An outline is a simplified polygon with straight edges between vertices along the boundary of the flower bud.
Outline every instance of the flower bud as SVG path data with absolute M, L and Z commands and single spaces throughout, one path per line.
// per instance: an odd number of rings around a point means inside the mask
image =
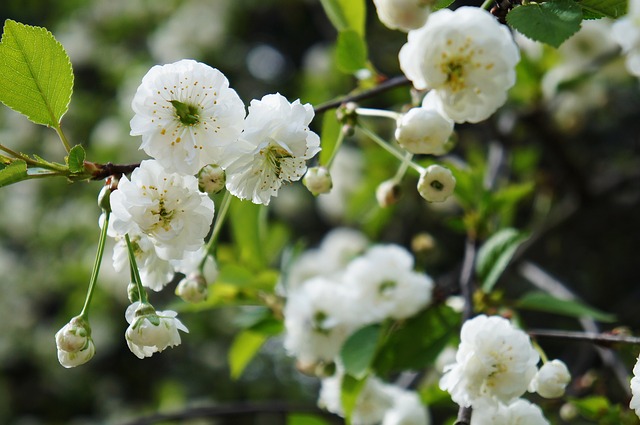
M 433 1 L 417 0 L 374 0 L 379 20 L 386 26 L 391 29 L 396 29 L 407 32 L 411 30 L 420 28 L 424 25 L 430 12 L 430 5 Z
M 545 398 L 557 398 L 563 396 L 567 385 L 571 380 L 571 376 L 565 363 L 559 360 L 554 360 L 544 364 L 539 370 L 534 378 L 531 382 L 529 388 L 529 392 L 536 392 L 541 396 Z
M 225 187 L 226 177 L 225 171 L 217 164 L 210 164 L 203 167 L 198 174 L 198 186 L 199 190 L 208 194 L 213 195 L 218 193 Z
M 303 183 L 314 196 L 318 196 L 320 194 L 328 193 L 331 189 L 333 185 L 330 174 L 327 168 L 322 166 L 309 168 L 303 179 Z
M 400 199 L 401 194 L 401 190 L 399 185 L 393 180 L 386 180 L 379 185 L 376 190 L 376 198 L 378 203 L 380 207 L 384 208 L 394 204 Z
M 137 285 L 133 282 L 130 282 L 127 287 L 127 295 L 130 302 L 132 303 L 136 302 L 140 300 L 140 296 Z
M 426 200 L 430 202 L 443 202 L 452 194 L 455 188 L 456 181 L 451 171 L 446 168 L 439 165 L 431 165 L 422 172 L 418 183 L 417 188 L 421 196 Z
M 447 151 L 445 145 L 453 132 L 454 125 L 453 121 L 445 117 L 435 109 L 417 108 L 412 108 L 398 119 L 395 134 L 398 143 L 410 152 L 416 154 L 425 154 L 442 155 Z
M 95 347 L 93 341 L 89 338 L 86 348 L 76 352 L 70 352 L 59 349 L 57 350 L 58 359 L 61 365 L 66 368 L 70 368 L 78 366 L 83 364 L 89 361 L 95 354 Z
M 85 349 L 90 341 L 91 329 L 87 322 L 79 316 L 72 319 L 62 328 L 55 335 L 57 349 L 70 353 L 75 353 Z
M 203 275 L 199 273 L 193 273 L 180 281 L 175 291 L 176 295 L 180 296 L 185 302 L 196 303 L 203 301 L 207 298 L 208 292 L 207 283 Z

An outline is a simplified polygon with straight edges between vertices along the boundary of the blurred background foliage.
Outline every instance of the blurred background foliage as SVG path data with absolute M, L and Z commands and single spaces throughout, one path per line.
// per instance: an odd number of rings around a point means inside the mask
M 376 186 L 396 173 L 398 162 L 360 134 L 347 138 L 333 168 L 334 192 L 315 199 L 299 183 L 284 188 L 269 210 L 270 236 L 268 267 L 279 268 L 283 247 L 314 246 L 330 228 L 345 225 L 363 229 L 373 241 L 396 242 L 415 250 L 419 266 L 435 278 L 444 292 L 455 293 L 467 232 L 482 240 L 503 227 L 523 228 L 533 235 L 497 286 L 499 298 L 514 299 L 531 288 L 531 269 L 558 280 L 591 305 L 618 316 L 618 324 L 640 329 L 640 288 L 637 269 L 640 222 L 640 95 L 638 82 L 626 74 L 621 60 L 588 53 L 591 47 L 615 53 L 615 48 L 588 37 L 556 52 L 524 41 L 518 79 L 507 106 L 484 124 L 456 126 L 456 145 L 443 162 L 455 168 L 459 186 L 457 201 L 429 206 L 415 192 L 416 174 L 403 179 L 401 201 L 388 209 L 379 208 L 374 195 Z M 209 308 L 190 308 L 172 295 L 173 285 L 150 299 L 155 306 L 177 309 L 190 331 L 179 347 L 140 361 L 129 352 L 124 341 L 127 277 L 114 273 L 108 250 L 90 318 L 98 354 L 86 365 L 68 371 L 57 363 L 54 335 L 82 306 L 98 237 L 96 196 L 102 185 L 98 182 L 70 184 L 61 179 L 23 182 L 0 190 L 0 313 L 3 325 L 0 334 L 0 423 L 27 425 L 48 424 L 123 423 L 148 414 L 237 401 L 281 400 L 313 406 L 319 382 L 298 372 L 277 338 L 270 339 L 236 382 L 231 380 L 226 353 L 241 326 L 236 317 L 256 312 L 254 294 L 243 299 L 240 291 L 225 295 L 228 303 L 208 303 Z M 73 144 L 83 143 L 92 162 L 134 163 L 144 158 L 137 139 L 129 136 L 130 102 L 143 75 L 154 65 L 191 57 L 220 69 L 245 102 L 275 92 L 316 105 L 348 93 L 359 84 L 354 77 L 338 72 L 332 56 L 336 34 L 317 0 L 2 0 L 0 17 L 50 29 L 72 58 L 76 88 L 62 126 Z M 550 356 L 570 360 L 573 374 L 584 377 L 572 395 L 608 393 L 624 404 L 627 396 L 588 345 L 549 343 Z M 36 126 L 4 106 L 0 110 L 0 142 L 15 149 L 61 162 L 64 153 L 53 131 Z M 368 2 L 367 39 L 371 61 L 378 73 L 373 79 L 399 75 L 397 52 L 407 36 L 382 27 Z M 402 86 L 363 102 L 362 106 L 401 109 L 412 102 L 411 91 Z M 529 326 L 580 329 L 575 319 L 525 313 L 521 317 Z M 282 417 L 248 415 L 219 420 L 207 419 L 189 423 L 283 424 Z M 362 118 L 386 138 L 392 138 L 394 123 Z M 219 256 L 234 259 L 226 243 L 238 238 L 228 226 L 223 233 Z M 488 298 L 483 301 L 488 309 L 503 302 Z M 319 114 L 312 126 L 320 132 L 323 117 Z M 271 274 L 261 281 L 272 286 L 277 279 Z M 629 362 L 637 350 L 627 349 L 624 359 Z M 487 186 L 487 169 L 495 174 Z M 450 403 L 443 416 L 454 412 Z

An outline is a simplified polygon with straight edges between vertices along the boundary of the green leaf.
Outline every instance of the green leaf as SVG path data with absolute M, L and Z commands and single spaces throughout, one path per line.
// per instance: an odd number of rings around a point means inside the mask
M 84 172 L 84 161 L 86 157 L 85 151 L 81 145 L 75 145 L 70 151 L 68 155 L 65 159 L 71 173 L 80 173 Z
M 447 306 L 446 305 L 432 306 L 415 316 L 402 322 L 398 322 L 396 330 L 388 336 L 376 355 L 372 368 L 378 376 L 409 369 L 419 370 L 433 363 L 437 357 L 449 342 L 458 332 L 460 315 Z
M 346 371 L 348 374 L 361 379 L 366 375 L 374 358 L 381 332 L 381 327 L 376 324 L 361 328 L 349 337 L 341 349 L 340 356 Z
M 436 0 L 432 7 L 432 12 L 437 11 L 437 10 L 446 8 L 452 4 L 455 0 Z
M 321 0 L 321 3 L 328 17 L 336 29 L 340 32 L 348 30 L 353 30 L 361 36 L 364 36 L 366 13 L 366 5 L 365 0 Z
M 512 228 L 507 228 L 499 231 L 486 241 L 478 251 L 476 265 L 476 272 L 478 277 L 482 283 L 482 290 L 487 293 L 490 292 L 497 281 L 508 265 L 516 250 L 529 236 Z
M 228 356 L 229 359 L 230 369 L 232 379 L 238 379 L 251 360 L 253 359 L 263 344 L 268 338 L 266 335 L 252 331 L 247 330 L 238 334 L 235 338 L 230 348 Z
M 367 377 L 359 379 L 347 374 L 344 374 L 342 379 L 341 388 L 341 400 L 347 425 L 351 423 L 351 416 L 356 405 L 360 394 L 366 383 Z
M 336 62 L 338 67 L 342 72 L 349 73 L 354 73 L 366 67 L 367 63 L 367 46 L 362 36 L 352 29 L 339 32 L 336 49 Z
M 327 421 L 318 416 L 309 414 L 294 413 L 287 415 L 287 420 L 286 425 L 330 425 Z
M 2 187 L 28 179 L 27 168 L 26 162 L 21 160 L 16 160 L 5 166 L 4 168 L 0 169 L 0 187 Z
M 231 201 L 229 218 L 232 232 L 232 237 L 236 247 L 238 256 L 242 264 L 250 266 L 253 269 L 260 269 L 266 265 L 265 256 L 261 239 L 261 206 L 233 197 Z
M 516 307 L 522 309 L 540 311 L 578 318 L 587 316 L 592 318 L 601 322 L 616 322 L 616 316 L 602 311 L 575 300 L 565 300 L 557 298 L 547 293 L 539 291 L 534 291 L 526 294 L 517 301 Z
M 35 123 L 58 128 L 61 119 L 67 110 L 72 93 L 74 76 L 69 58 L 61 44 L 44 28 L 26 25 L 10 20 L 6 20 L 0 46 L 0 101 L 12 109 L 24 115 Z
M 506 19 L 508 24 L 530 39 L 543 42 L 557 48 L 567 39 L 579 30 L 582 19 L 582 9 L 577 3 L 571 0 L 552 0 L 544 3 L 531 3 L 516 7 L 509 12 Z
M 602 17 L 607 17 L 615 19 L 627 14 L 627 0 L 580 0 L 576 2 L 583 9 L 584 19 L 590 19 Z
M 320 165 L 326 165 L 331 157 L 333 156 L 341 129 L 340 124 L 334 111 L 329 111 L 324 113 L 322 124 L 321 137 L 321 143 L 322 149 L 320 153 L 319 160 Z

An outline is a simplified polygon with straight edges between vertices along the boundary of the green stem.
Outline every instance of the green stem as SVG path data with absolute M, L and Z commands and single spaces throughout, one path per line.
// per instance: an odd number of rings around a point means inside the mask
M 495 0 L 485 0 L 481 6 L 479 7 L 482 9 L 489 11 L 495 2 Z
M 80 314 L 83 319 L 88 320 L 89 308 L 99 273 L 107 236 L 107 232 L 110 216 L 110 212 L 105 212 L 105 216 L 100 235 L 98 244 L 98 248 L 95 259 L 88 289 L 84 305 Z
M 395 120 L 396 120 L 402 116 L 400 113 L 392 111 L 378 109 L 366 108 L 356 108 L 355 111 L 357 115 L 364 116 L 369 116 L 389 118 Z
M 133 246 L 130 240 L 128 232 L 125 236 L 128 252 L 129 260 L 131 268 L 135 283 L 139 293 L 139 299 L 142 304 L 149 304 L 147 294 L 142 285 L 142 284 L 138 269 Z
M 13 150 L 1 144 L 0 145 L 0 150 L 1 150 L 13 156 L 14 158 L 22 160 L 31 165 L 37 165 L 38 163 L 32 159 L 25 155 L 21 153 L 13 151 Z
M 231 198 L 231 193 L 226 190 L 224 196 L 221 202 L 219 211 L 216 217 L 214 225 L 211 236 L 206 246 L 206 253 L 199 265 L 199 269 L 202 270 L 206 262 L 208 255 L 212 255 L 214 247 L 229 209 Z
M 361 130 L 370 138 L 381 147 L 401 161 L 420 173 L 423 171 L 423 167 L 420 166 L 412 161 L 411 160 L 407 161 L 404 155 L 395 149 L 388 145 L 388 143 L 374 132 L 365 126 L 358 122 L 357 127 Z
M 58 125 L 55 129 L 58 136 L 63 144 L 65 149 L 67 153 L 69 153 L 71 149 L 70 145 L 66 137 L 63 132 L 60 124 L 58 124 Z
M 397 184 L 399 184 L 406 173 L 406 172 L 410 165 L 410 163 L 413 157 L 412 153 L 407 151 L 401 164 L 401 165 L 393 178 L 393 181 Z
M 332 163 L 337 155 L 338 152 L 342 144 L 345 137 L 344 131 L 340 131 L 338 135 L 338 138 L 334 147 L 334 149 L 331 155 L 331 156 L 325 165 L 326 169 L 330 169 Z

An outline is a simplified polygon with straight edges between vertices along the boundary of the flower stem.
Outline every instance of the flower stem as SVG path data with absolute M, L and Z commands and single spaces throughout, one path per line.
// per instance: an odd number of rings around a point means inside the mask
M 480 7 L 480 8 L 488 11 L 489 10 L 490 10 L 495 1 L 496 0 L 485 0 L 481 6 Z
M 88 320 L 88 316 L 89 308 L 99 273 L 101 262 L 103 257 L 106 240 L 107 232 L 110 216 L 110 212 L 105 212 L 105 217 L 100 234 L 97 251 L 90 280 L 84 305 L 80 314 L 83 319 Z
M 62 130 L 62 129 L 59 123 L 55 128 L 57 134 L 63 144 L 65 149 L 67 153 L 69 153 L 71 149 L 70 145 L 65 135 Z
M 345 137 L 344 131 L 340 131 L 335 145 L 332 153 L 331 156 L 325 165 L 325 166 L 329 171 L 331 166 L 331 165 L 337 155 L 338 152 L 342 144 Z
M 418 172 L 420 174 L 424 168 L 410 160 L 408 162 L 405 156 L 399 152 L 395 149 L 388 145 L 388 143 L 375 133 L 365 126 L 360 123 L 356 124 L 364 133 L 381 147 L 401 161 Z
M 214 225 L 211 236 L 206 246 L 206 253 L 204 257 L 201 261 L 199 265 L 199 269 L 202 270 L 206 262 L 208 255 L 212 255 L 214 247 L 229 209 L 231 198 L 231 193 L 226 190 L 224 196 L 221 202 L 219 211 L 216 217 Z
M 141 279 L 139 273 L 135 257 L 135 252 L 128 233 L 125 236 L 128 252 L 129 260 L 133 277 L 139 294 L 139 299 L 142 304 L 149 304 L 147 294 L 142 285 Z
M 399 184 L 406 173 L 406 172 L 410 165 L 410 163 L 413 157 L 412 153 L 407 151 L 405 154 L 404 158 L 398 170 L 393 178 L 393 181 L 397 184 Z
M 402 116 L 400 113 L 392 111 L 378 109 L 366 108 L 356 108 L 355 111 L 357 115 L 366 116 L 371 116 L 388 118 L 396 120 Z

